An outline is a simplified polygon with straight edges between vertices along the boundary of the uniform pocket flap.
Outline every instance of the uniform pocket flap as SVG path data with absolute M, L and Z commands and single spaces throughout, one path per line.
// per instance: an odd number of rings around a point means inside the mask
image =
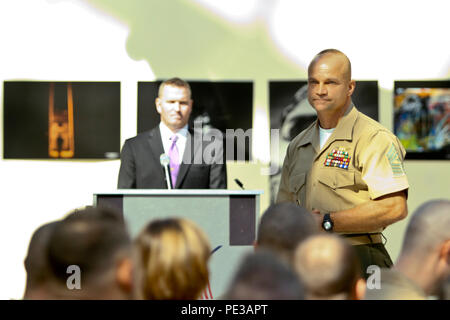
M 289 186 L 290 192 L 295 193 L 297 193 L 300 189 L 305 183 L 306 179 L 306 174 L 304 173 L 300 173 L 302 174 L 296 174 L 290 177 Z
M 338 188 L 342 188 L 348 186 L 353 186 L 355 183 L 355 176 L 354 172 L 348 171 L 343 170 L 345 169 L 331 168 L 321 169 L 318 179 L 320 182 L 334 189 Z

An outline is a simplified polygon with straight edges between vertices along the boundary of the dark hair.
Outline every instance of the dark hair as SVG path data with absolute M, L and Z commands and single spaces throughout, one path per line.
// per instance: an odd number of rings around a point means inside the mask
M 304 208 L 288 202 L 271 205 L 264 213 L 260 221 L 257 238 L 258 247 L 271 250 L 285 258 L 289 262 L 291 262 L 296 248 L 298 244 L 311 235 L 318 233 L 318 228 L 310 213 Z
M 51 235 L 48 251 L 48 260 L 50 268 L 57 281 L 66 283 L 67 275 L 67 268 L 71 265 L 77 265 L 80 269 L 82 273 L 84 283 L 94 282 L 108 271 L 116 267 L 115 263 L 119 253 L 123 250 L 131 249 L 131 241 L 123 223 L 121 223 L 109 209 L 92 207 L 89 207 L 84 209 L 75 211 L 59 223 L 57 225 Z
M 248 254 L 242 261 L 238 269 L 224 298 L 230 300 L 300 300 L 304 299 L 304 290 L 297 276 L 291 268 L 286 264 L 280 261 L 278 257 L 268 251 L 262 250 L 255 253 Z
M 33 289 L 34 286 L 40 285 L 48 281 L 50 276 L 47 259 L 47 253 L 49 244 L 49 240 L 53 231 L 58 223 L 58 221 L 54 221 L 43 225 L 36 229 L 30 240 L 26 257 L 24 261 L 24 266 L 27 273 L 27 278 L 26 291 Z

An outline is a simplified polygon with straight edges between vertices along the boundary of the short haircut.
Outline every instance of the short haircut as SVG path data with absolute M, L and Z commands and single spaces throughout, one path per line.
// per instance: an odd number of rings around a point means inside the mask
M 440 244 L 445 241 L 450 239 L 450 200 L 444 199 L 439 199 L 426 202 L 416 209 L 410 219 L 406 230 L 400 255 L 403 256 L 408 255 L 415 258 L 416 261 L 418 257 L 426 256 L 429 253 L 437 249 Z
M 304 300 L 304 290 L 295 272 L 270 251 L 261 250 L 257 252 L 248 254 L 242 261 L 223 299 L 230 300 Z
M 160 84 L 158 92 L 158 97 L 160 97 L 160 99 L 163 95 L 163 91 L 165 86 L 171 86 L 180 88 L 184 88 L 188 91 L 189 95 L 190 98 L 191 96 L 191 88 L 188 82 L 185 81 L 177 77 L 175 77 L 164 81 Z
M 311 69 L 320 58 L 325 56 L 328 55 L 338 55 L 343 57 L 345 61 L 346 65 L 346 71 L 348 79 L 349 80 L 351 80 L 351 77 L 352 71 L 350 59 L 341 51 L 336 49 L 330 49 L 332 48 L 323 50 L 317 54 L 315 56 L 308 66 L 308 74 L 310 73 Z
M 69 215 L 56 226 L 51 236 L 48 251 L 48 260 L 50 268 L 56 280 L 60 284 L 65 284 L 68 276 L 67 272 L 67 268 L 72 265 L 76 265 L 80 268 L 82 275 L 83 283 L 85 287 L 94 286 L 102 282 L 110 275 L 110 271 L 114 271 L 119 259 L 130 256 L 131 250 L 131 241 L 124 225 L 115 218 L 113 213 L 107 213 L 110 209 L 89 207 L 88 208 L 76 211 Z
M 257 238 L 257 245 L 263 249 L 272 250 L 287 262 L 292 263 L 294 252 L 299 243 L 308 237 L 319 232 L 318 227 L 310 213 L 304 208 L 292 203 L 286 202 L 270 206 L 264 213 L 260 221 Z
M 26 257 L 24 261 L 24 264 L 27 276 L 26 292 L 33 289 L 37 286 L 44 284 L 49 281 L 50 275 L 47 259 L 47 253 L 50 237 L 58 222 L 57 220 L 43 225 L 36 229 L 30 240 Z
M 303 242 L 296 251 L 295 258 L 295 268 L 306 289 L 310 298 L 323 299 L 348 299 L 350 298 L 358 280 L 361 278 L 360 263 L 353 247 L 343 239 L 335 235 L 327 234 L 313 236 Z
M 438 298 L 441 300 L 450 300 L 450 274 L 448 277 L 441 282 L 439 287 L 438 294 Z
M 168 218 L 153 221 L 148 224 L 135 240 L 135 246 L 137 250 L 144 279 L 141 285 L 141 292 L 142 298 L 150 300 L 174 300 L 197 299 L 206 287 L 209 280 L 208 261 L 211 254 L 211 248 L 206 234 L 195 224 L 187 219 L 177 218 Z

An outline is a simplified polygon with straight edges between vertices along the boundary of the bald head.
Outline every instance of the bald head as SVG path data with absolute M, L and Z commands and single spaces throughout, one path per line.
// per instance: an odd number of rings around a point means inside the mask
M 346 299 L 351 298 L 357 281 L 361 276 L 359 262 L 353 248 L 344 240 L 334 235 L 325 234 L 313 236 L 303 242 L 297 249 L 295 255 L 295 268 L 305 286 L 309 296 L 318 299 Z
M 338 65 L 342 74 L 343 78 L 350 82 L 351 78 L 351 63 L 348 57 L 342 52 L 336 49 L 327 49 L 318 53 L 313 59 L 309 65 L 308 70 L 308 74 L 310 74 L 312 69 L 318 64 L 324 62 L 328 63 L 329 62 L 333 62 L 333 64 Z
M 420 206 L 412 215 L 407 228 L 404 239 L 401 256 L 418 255 L 423 256 L 439 250 L 439 246 L 446 241 L 450 240 L 450 201 L 445 199 L 429 201 Z

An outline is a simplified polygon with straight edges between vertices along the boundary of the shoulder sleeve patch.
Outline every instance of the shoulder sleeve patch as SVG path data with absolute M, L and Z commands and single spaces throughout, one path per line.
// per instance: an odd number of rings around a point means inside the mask
M 386 156 L 389 162 L 394 175 L 395 176 L 401 176 L 405 174 L 403 164 L 393 143 L 392 143 L 389 150 L 386 154 Z

